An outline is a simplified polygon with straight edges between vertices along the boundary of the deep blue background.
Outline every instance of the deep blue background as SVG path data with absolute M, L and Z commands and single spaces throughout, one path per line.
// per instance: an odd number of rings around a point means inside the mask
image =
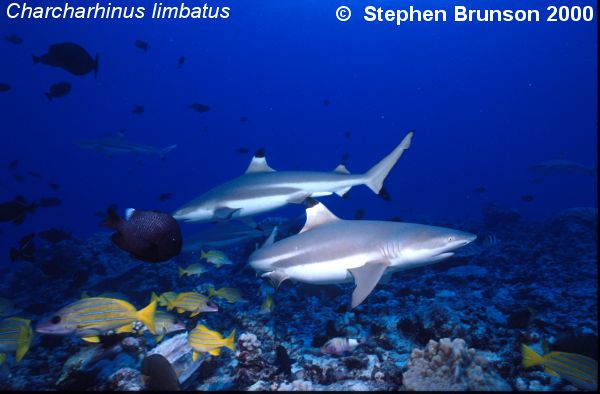
M 47 196 L 60 196 L 62 206 L 38 211 L 21 225 L 0 223 L 0 262 L 7 260 L 7 248 L 28 232 L 59 226 L 84 238 L 100 230 L 94 213 L 114 201 L 123 208 L 158 209 L 170 212 L 212 187 L 243 173 L 252 155 L 235 153 L 238 147 L 266 148 L 268 162 L 274 169 L 332 170 L 346 151 L 350 156 L 346 166 L 353 172 L 363 172 L 389 152 L 410 129 L 418 129 L 412 144 L 385 182 L 393 200 L 386 203 L 361 186 L 352 190 L 348 201 L 333 195 L 322 200 L 337 216 L 352 218 L 357 207 L 366 209 L 366 219 L 386 219 L 397 215 L 409 221 L 481 219 L 480 209 L 490 202 L 516 209 L 527 219 L 547 219 L 566 207 L 597 205 L 597 178 L 580 174 L 543 177 L 541 183 L 531 183 L 536 176 L 527 167 L 560 155 L 594 168 L 597 164 L 597 17 L 590 23 L 457 23 L 369 24 L 360 19 L 361 10 L 366 3 L 394 8 L 411 5 L 433 8 L 443 3 L 438 1 L 307 1 L 291 0 L 229 1 L 210 2 L 232 7 L 228 20 L 8 21 L 3 1 L 0 35 L 15 33 L 25 40 L 20 47 L 0 39 L 0 81 L 13 85 L 9 93 L 1 93 L 0 202 L 21 194 L 32 200 Z M 60 69 L 32 63 L 31 54 L 43 55 L 50 44 L 72 41 L 101 56 L 97 81 L 91 74 L 78 78 Z M 153 156 L 109 156 L 77 147 L 76 141 L 101 138 L 104 132 L 123 129 L 132 141 L 158 146 L 179 145 L 164 162 Z M 497 8 L 523 6 L 545 9 L 547 1 L 480 1 L 464 1 L 457 4 Z M 70 95 L 49 102 L 43 94 L 51 84 L 66 80 L 74 86 Z M 335 19 L 335 9 L 344 3 L 354 8 L 354 19 L 344 24 Z M 19 159 L 18 174 L 27 175 L 26 183 L 16 183 L 7 168 L 11 159 Z M 277 216 L 297 216 L 303 210 L 296 206 L 270 213 Z M 199 114 L 187 107 L 195 101 L 211 106 L 209 113 Z M 148 53 L 133 46 L 136 39 L 149 41 Z M 126 2 L 113 0 L 113 5 L 131 4 L 152 6 L 149 0 Z M 161 202 L 155 198 L 164 191 L 174 193 L 171 201 Z M 136 103 L 147 109 L 141 116 L 130 112 Z M 60 183 L 63 189 L 54 192 L 47 185 L 48 180 Z M 41 181 L 25 174 L 32 169 L 44 175 Z M 528 203 L 520 200 L 523 194 L 533 194 L 535 201 Z M 29 2 L 29 4 L 63 4 L 55 0 Z M 472 191 L 480 184 L 488 190 L 481 195 Z M 182 54 L 186 59 L 182 69 L 176 66 Z M 200 227 L 185 225 L 186 235 Z M 70 4 L 89 5 L 92 1 L 71 1 Z M 594 1 L 582 0 L 578 4 L 596 6 Z M 205 3 L 186 0 L 188 6 Z

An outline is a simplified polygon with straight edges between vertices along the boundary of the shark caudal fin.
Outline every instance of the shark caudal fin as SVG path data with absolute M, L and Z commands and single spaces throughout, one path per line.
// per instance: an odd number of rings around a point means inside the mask
M 383 187 L 383 183 L 388 174 L 394 166 L 405 150 L 409 148 L 411 143 L 411 140 L 414 134 L 414 129 L 406 135 L 402 141 L 394 150 L 378 163 L 369 170 L 365 175 L 365 185 L 369 187 L 374 193 L 378 194 Z
M 174 149 L 175 149 L 177 145 L 175 144 L 176 145 L 172 145 L 160 150 L 159 152 L 159 156 L 161 160 L 165 160 L 166 159 L 166 155 Z

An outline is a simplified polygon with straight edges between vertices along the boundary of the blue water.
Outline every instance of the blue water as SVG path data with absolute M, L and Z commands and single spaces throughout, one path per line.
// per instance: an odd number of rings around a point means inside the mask
M 60 206 L 38 210 L 21 225 L 0 222 L 0 264 L 16 265 L 8 259 L 8 250 L 24 235 L 58 226 L 83 240 L 97 232 L 111 233 L 97 225 L 100 219 L 93 214 L 116 202 L 122 215 L 126 207 L 171 212 L 209 189 L 242 174 L 256 149 L 264 147 L 268 162 L 273 169 L 331 171 L 347 152 L 346 166 L 352 173 L 364 172 L 393 149 L 409 130 L 417 129 L 412 143 L 384 182 L 392 201 L 383 201 L 362 185 L 354 188 L 346 200 L 334 195 L 320 199 L 339 217 L 353 219 L 356 209 L 365 209 L 365 219 L 384 220 L 397 216 L 409 222 L 479 223 L 482 219 L 481 209 L 490 203 L 519 212 L 524 220 L 544 222 L 566 208 L 586 206 L 597 207 L 598 177 L 581 174 L 538 176 L 528 166 L 561 156 L 589 167 L 597 167 L 598 78 L 597 15 L 592 22 L 541 23 L 441 23 L 369 24 L 361 20 L 360 9 L 370 1 L 252 1 L 214 1 L 210 5 L 232 7 L 229 20 L 135 20 L 35 21 L 9 20 L 3 12 L 0 18 L 0 35 L 16 34 L 25 40 L 20 46 L 0 39 L 0 82 L 11 84 L 12 90 L 1 94 L 0 202 L 22 195 L 31 201 L 54 196 L 63 200 Z M 100 53 L 99 75 L 74 76 L 61 69 L 32 63 L 31 56 L 45 54 L 50 44 L 73 40 L 93 55 Z M 178 144 L 163 162 L 155 156 L 116 155 L 112 157 L 78 147 L 77 141 L 104 138 L 103 133 L 123 130 L 130 141 L 161 147 Z M 486 2 L 465 0 L 462 4 L 472 6 L 545 8 L 547 2 L 535 0 Z M 449 7 L 440 1 L 379 1 L 377 7 Z M 43 95 L 51 84 L 62 81 L 73 84 L 69 95 L 50 101 Z M 335 20 L 335 9 L 346 2 L 356 13 L 348 23 Z M 298 204 L 260 216 L 296 217 L 304 211 Z M 16 174 L 25 175 L 25 182 L 16 182 L 7 167 L 12 159 L 18 159 Z M 200 114 L 187 107 L 194 102 L 210 105 L 210 111 Z M 113 5 L 149 5 L 150 1 L 113 1 Z M 133 45 L 137 39 L 149 42 L 147 53 Z M 170 201 L 157 201 L 159 193 L 173 193 Z M 185 235 L 193 233 L 198 226 L 181 225 Z M 134 105 L 144 105 L 144 114 L 131 113 Z M 61 190 L 49 189 L 47 182 L 59 182 Z M 41 181 L 26 174 L 29 170 L 41 173 Z M 37 5 L 59 2 L 53 0 L 28 2 Z M 527 193 L 535 198 L 529 203 L 520 198 Z M 595 6 L 594 1 L 582 0 L 577 4 Z M 72 1 L 71 5 L 88 5 L 89 1 Z M 185 62 L 179 70 L 178 57 L 185 56 Z M 248 148 L 246 155 L 235 152 L 240 147 Z M 484 194 L 472 190 L 484 185 Z

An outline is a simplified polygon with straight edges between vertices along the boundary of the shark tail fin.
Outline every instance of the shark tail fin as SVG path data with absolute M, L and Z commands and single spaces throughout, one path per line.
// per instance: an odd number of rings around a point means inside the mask
M 383 183 L 388 174 L 394 166 L 405 150 L 409 148 L 411 143 L 411 140 L 414 134 L 414 129 L 406 135 L 402 141 L 394 150 L 378 163 L 369 170 L 365 175 L 365 185 L 369 187 L 374 193 L 378 194 L 383 187 Z
M 159 152 L 159 156 L 161 160 L 165 160 L 166 159 L 166 155 L 174 149 L 175 149 L 177 145 L 175 144 L 162 149 Z

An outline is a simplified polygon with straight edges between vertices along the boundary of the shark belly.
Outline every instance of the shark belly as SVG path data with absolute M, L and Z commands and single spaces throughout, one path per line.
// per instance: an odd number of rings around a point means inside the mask
M 333 264 L 330 262 L 324 262 L 314 264 L 300 265 L 293 267 L 284 269 L 283 271 L 290 279 L 309 284 L 335 284 L 339 283 L 352 282 L 352 277 L 348 269 L 362 264 L 363 263 L 349 264 Z

